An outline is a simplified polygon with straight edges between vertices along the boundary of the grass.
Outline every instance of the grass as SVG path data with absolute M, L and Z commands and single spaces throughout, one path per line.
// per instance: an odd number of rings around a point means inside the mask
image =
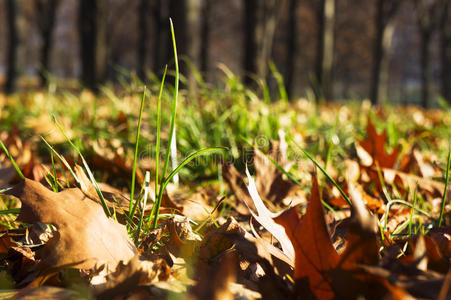
M 116 213 L 110 211 L 98 186 L 96 179 L 125 186 L 130 194 L 130 205 L 126 219 L 131 233 L 137 243 L 142 233 L 158 226 L 163 192 L 176 174 L 180 174 L 181 184 L 193 189 L 207 182 L 229 201 L 223 182 L 221 166 L 224 161 L 233 163 L 243 174 L 246 162 L 250 162 L 251 149 L 265 154 L 269 149 L 267 144 L 259 145 L 258 140 L 277 139 L 279 128 L 284 130 L 294 146 L 289 149 L 289 156 L 296 163 L 288 172 L 274 161 L 277 168 L 286 176 L 302 187 L 309 186 L 309 171 L 304 168 L 308 160 L 312 161 L 338 190 L 344 199 L 351 202 L 340 186 L 344 180 L 345 158 L 355 158 L 355 143 L 366 136 L 365 125 L 369 114 L 378 131 L 388 130 L 388 151 L 399 144 L 404 155 L 415 146 L 425 154 L 433 157 L 442 170 L 446 161 L 445 183 L 449 181 L 451 151 L 446 151 L 451 133 L 451 114 L 449 108 L 443 110 L 438 117 L 430 116 L 424 111 L 385 107 L 386 118 L 379 117 L 366 102 L 349 101 L 345 104 L 328 104 L 320 107 L 306 100 L 289 102 L 280 72 L 271 64 L 271 72 L 277 83 L 277 90 L 273 92 L 264 81 L 258 80 L 261 91 L 248 90 L 242 82 L 241 78 L 224 66 L 220 66 L 224 76 L 218 85 L 208 84 L 199 75 L 197 97 L 191 97 L 188 91 L 178 89 L 183 77 L 180 73 L 175 38 L 171 20 L 170 24 L 174 53 L 174 72 L 169 71 L 166 65 L 161 78 L 153 75 L 144 83 L 135 76 L 123 71 L 119 87 L 109 84 L 104 86 L 99 96 L 86 91 L 64 89 L 60 87 L 50 92 L 30 92 L 27 96 L 17 95 L 5 100 L 9 109 L 1 111 L 0 131 L 13 133 L 16 128 L 20 138 L 32 141 L 41 158 L 48 159 L 51 170 L 48 175 L 53 189 L 58 191 L 57 173 L 62 171 L 53 157 L 57 158 L 66 169 L 66 182 L 80 183 L 70 165 L 80 159 L 101 200 L 106 214 L 112 216 Z M 409 219 L 405 225 L 409 233 L 413 233 L 419 216 L 433 218 L 432 210 L 419 195 L 416 203 L 407 202 L 407 194 L 385 183 L 379 171 L 387 212 L 382 217 L 381 228 L 386 231 L 388 215 L 393 204 L 411 209 Z M 91 167 L 95 147 L 117 155 L 132 167 L 130 178 L 110 178 L 107 170 Z M 143 193 L 137 193 L 136 172 L 146 159 L 152 160 L 150 166 L 140 168 L 146 171 Z M 145 211 L 150 181 L 155 183 L 155 202 L 150 213 Z M 177 154 L 184 157 L 179 165 L 169 165 L 171 157 L 175 157 L 171 142 L 176 134 Z M 21 178 L 24 176 L 6 145 L 1 141 L 1 147 Z M 447 183 L 441 201 L 440 217 L 436 218 L 438 226 L 442 225 L 445 211 Z M 428 122 L 412 121 L 412 114 L 422 114 Z M 50 114 L 60 121 L 55 123 L 63 138 L 58 139 Z M 2 214 L 17 212 L 16 208 L 6 207 Z M 46 119 L 51 125 L 48 130 L 41 129 Z M 331 174 L 328 167 L 336 169 L 338 176 Z M 173 83 L 167 81 L 167 75 L 174 78 Z M 43 119 L 36 125 L 32 121 Z M 142 92 L 143 84 L 148 87 Z M 218 158 L 214 153 L 222 153 Z M 41 140 L 34 138 L 41 135 Z

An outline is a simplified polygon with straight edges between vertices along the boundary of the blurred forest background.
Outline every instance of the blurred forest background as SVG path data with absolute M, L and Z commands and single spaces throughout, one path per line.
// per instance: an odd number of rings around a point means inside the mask
M 242 75 L 243 82 L 250 87 L 258 88 L 262 78 L 271 89 L 276 89 L 276 73 L 282 75 L 290 98 L 304 97 L 310 90 L 317 100 L 369 99 L 376 104 L 385 102 L 419 104 L 425 107 L 435 106 L 441 98 L 451 104 L 451 0 L 215 0 L 0 0 L 0 84 L 7 94 L 24 88 L 46 86 L 50 80 L 63 85 L 78 82 L 94 91 L 101 84 L 116 81 L 119 73 L 130 72 L 144 81 L 152 79 L 152 74 L 160 76 L 165 64 L 171 65 L 173 61 L 168 18 L 173 17 L 179 54 L 185 60 L 181 71 L 187 78 L 185 85 L 194 89 L 197 83 L 196 74 L 201 74 L 207 82 L 219 84 L 223 71 L 217 66 L 222 64 L 236 74 Z

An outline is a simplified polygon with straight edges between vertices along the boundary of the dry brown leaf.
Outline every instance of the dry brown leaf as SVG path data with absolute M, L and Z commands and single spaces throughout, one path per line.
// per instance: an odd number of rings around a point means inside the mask
M 124 226 L 107 217 L 99 204 L 86 197 L 81 190 L 77 188 L 67 189 L 57 193 L 52 192 L 39 183 L 31 180 L 26 179 L 5 193 L 21 199 L 22 205 L 18 220 L 23 222 L 30 223 L 40 222 L 54 225 L 58 230 L 42 249 L 37 252 L 41 260 L 39 264 L 39 268 L 56 267 L 67 265 L 82 269 L 88 269 L 98 265 L 105 264 L 113 270 L 120 261 L 127 261 L 135 255 L 136 249 L 128 236 Z
M 256 175 L 255 184 L 260 195 L 270 202 L 275 204 L 280 203 L 293 192 L 299 188 L 293 181 L 285 179 L 282 172 L 260 151 L 256 150 L 254 153 L 253 161 Z M 280 165 L 284 170 L 288 170 L 293 163 L 288 161 L 286 152 L 288 147 L 284 137 L 283 131 L 279 131 L 279 141 L 271 141 L 271 148 L 269 153 L 267 156 Z
M 98 183 L 99 188 L 103 195 L 105 199 L 107 204 L 110 209 L 115 208 L 119 214 L 123 211 L 128 212 L 129 208 L 129 204 L 130 200 L 123 195 L 122 192 L 107 184 L 103 183 Z M 80 189 L 85 195 L 99 204 L 101 204 L 101 201 L 94 186 L 91 181 L 86 174 L 81 166 L 75 164 L 74 171 L 80 182 Z M 118 205 L 121 209 L 117 210 Z
M 6 188 L 11 181 L 16 177 L 16 171 L 14 167 L 10 164 L 5 162 L 0 162 L 0 189 Z
M 104 283 L 94 286 L 94 289 L 97 299 L 110 299 L 119 295 L 126 295 L 132 292 L 140 286 L 149 285 L 157 281 L 165 281 L 169 279 L 170 269 L 163 259 L 157 259 L 153 261 L 140 259 L 139 255 L 136 255 L 126 263 L 120 262 L 115 271 L 105 277 Z
M 235 298 L 229 288 L 229 284 L 236 281 L 236 276 L 239 260 L 236 254 L 232 252 L 229 252 L 222 256 L 215 265 L 207 268 L 203 267 L 196 268 L 196 274 L 195 276 L 197 283 L 191 291 L 187 298 L 191 300 L 212 299 L 220 299 L 231 300 Z
M 268 231 L 280 242 L 282 248 L 284 253 L 292 260 L 294 260 L 294 249 L 289 237 L 286 233 L 285 229 L 281 225 L 277 224 L 274 220 L 277 216 L 277 214 L 271 213 L 265 206 L 257 191 L 255 183 L 253 179 L 250 175 L 248 170 L 246 168 L 246 173 L 249 181 L 248 188 L 249 193 L 251 196 L 254 206 L 256 207 L 257 213 L 253 212 L 249 207 L 249 209 L 253 217 Z
M 81 298 L 81 295 L 75 291 L 71 289 L 67 289 L 59 287 L 45 286 L 34 288 L 26 288 L 16 292 L 13 296 L 14 299 L 21 299 L 32 300 L 37 299 L 58 300 L 71 300 Z
M 437 193 L 442 194 L 444 189 L 444 184 L 438 181 L 426 178 L 421 177 L 411 174 L 406 173 L 392 169 L 382 168 L 384 179 L 388 184 L 392 184 L 398 181 L 406 188 L 411 188 L 409 189 L 414 190 L 417 185 L 421 189 L 431 194 Z

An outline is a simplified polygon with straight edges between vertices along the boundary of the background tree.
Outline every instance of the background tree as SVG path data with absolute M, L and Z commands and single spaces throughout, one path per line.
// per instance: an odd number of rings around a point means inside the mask
M 451 1 L 445 1 L 444 7 L 442 13 L 440 28 L 440 36 L 441 70 L 441 90 L 442 96 L 446 99 L 449 104 L 451 104 Z
M 56 13 L 57 7 L 59 3 L 59 0 L 35 0 L 35 4 L 37 12 L 37 18 L 38 28 L 41 36 L 42 42 L 42 46 L 40 51 L 39 64 L 39 74 L 40 78 L 41 86 L 47 86 L 47 78 L 46 73 L 49 69 L 49 58 L 53 40 L 52 38 L 55 25 Z
M 298 11 L 298 0 L 289 0 L 288 20 L 287 29 L 288 34 L 287 39 L 287 47 L 286 62 L 285 62 L 287 70 L 286 73 L 286 87 L 288 95 L 290 99 L 294 96 L 295 75 L 295 71 L 298 67 L 298 61 L 300 56 L 298 54 L 298 36 L 299 32 L 297 27 L 298 25 L 297 19 L 298 19 L 297 13 Z
M 244 46 L 244 58 L 243 67 L 245 74 L 244 81 L 247 86 L 254 86 L 255 82 L 251 75 L 254 75 L 261 79 L 266 79 L 268 68 L 268 63 L 270 58 L 277 21 L 278 12 L 281 6 L 281 0 L 267 0 L 263 1 L 257 0 L 244 0 L 244 23 L 245 29 Z
M 370 88 L 370 99 L 373 104 L 381 104 L 383 100 L 385 100 L 387 96 L 387 85 L 389 69 L 389 61 L 390 49 L 395 26 L 395 16 L 401 4 L 402 0 L 375 0 L 376 8 L 375 23 L 376 33 L 373 50 L 373 59 L 372 78 Z
M 200 70 L 201 48 L 202 41 L 201 37 L 202 23 L 201 18 L 202 4 L 202 0 L 170 0 L 170 14 L 173 19 L 174 26 L 177 42 L 177 48 L 180 58 L 182 58 L 181 65 L 181 72 L 187 77 L 187 85 L 191 90 L 195 90 L 196 82 L 192 68 Z M 171 45 L 168 49 L 172 49 L 172 41 L 168 41 Z
M 208 71 L 209 52 L 210 34 L 210 29 L 212 21 L 212 0 L 204 0 L 202 11 L 202 15 L 201 46 L 201 57 L 200 70 L 204 76 Z
M 158 0 L 152 0 L 153 29 L 154 27 L 153 34 L 153 71 L 158 75 L 164 66 L 164 65 L 168 63 L 170 59 L 170 52 L 168 47 L 170 46 L 169 39 L 170 34 L 168 30 L 169 7 L 168 2 L 170 1 Z
M 137 19 L 138 31 L 137 42 L 138 40 L 137 55 L 137 71 L 138 75 L 141 80 L 145 80 L 145 76 L 147 55 L 147 47 L 146 43 L 148 35 L 147 24 L 149 4 L 149 0 L 140 0 L 139 6 L 138 4 L 137 9 L 138 18 Z
M 6 75 L 5 92 L 9 93 L 13 92 L 15 88 L 15 84 L 18 71 L 18 57 L 17 52 L 19 40 L 18 37 L 18 33 L 16 21 L 17 11 L 17 5 L 15 0 L 7 0 L 6 3 L 7 18 L 8 36 L 8 45 L 6 58 L 6 62 L 7 68 Z
M 431 42 L 433 35 L 440 23 L 440 15 L 443 10 L 444 6 L 446 0 L 435 0 L 431 1 L 421 0 L 414 0 L 418 26 L 420 31 L 421 41 L 420 62 L 421 60 L 421 80 L 422 84 L 421 91 L 422 106 L 426 108 L 431 106 L 430 86 L 431 76 L 430 55 L 432 42 Z
M 334 34 L 335 12 L 335 0 L 320 0 L 316 9 L 318 29 L 317 34 L 317 47 L 315 73 L 313 85 L 317 101 L 324 100 L 332 100 L 333 97 L 332 92 L 332 74 L 334 50 Z
M 80 0 L 79 5 L 78 26 L 80 39 L 81 79 L 82 83 L 88 88 L 95 90 L 97 89 L 99 84 L 103 82 L 106 76 L 107 58 L 106 36 L 105 19 L 105 0 Z

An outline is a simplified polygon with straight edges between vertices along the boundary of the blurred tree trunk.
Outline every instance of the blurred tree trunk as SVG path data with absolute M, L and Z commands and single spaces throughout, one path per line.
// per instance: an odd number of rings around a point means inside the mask
M 86 87 L 97 91 L 98 87 L 105 79 L 106 74 L 107 58 L 105 15 L 105 0 L 80 0 L 79 5 L 78 28 L 79 26 L 81 65 L 81 81 Z
M 158 0 L 153 1 L 152 11 L 154 23 L 154 32 L 153 30 L 154 38 L 153 45 L 154 49 L 153 68 L 153 73 L 159 74 L 165 64 L 167 64 L 172 56 L 168 47 L 170 38 L 169 27 L 169 8 L 168 1 Z
M 291 99 L 294 97 L 295 89 L 295 72 L 298 67 L 298 37 L 299 32 L 297 26 L 297 16 L 298 0 L 289 0 L 288 23 L 288 29 L 287 27 L 288 35 L 287 48 L 286 65 L 287 69 L 286 76 L 286 87 L 289 99 Z
M 440 24 L 440 15 L 445 7 L 445 3 L 449 0 L 435 0 L 431 1 L 419 0 L 415 0 L 416 15 L 421 37 L 421 50 L 420 54 L 421 66 L 421 77 L 422 85 L 421 94 L 423 107 L 428 108 L 432 105 L 430 92 L 431 74 L 430 58 L 431 40 L 435 31 Z
M 211 7 L 212 5 L 211 0 L 204 0 L 202 12 L 202 20 L 201 53 L 201 57 L 200 70 L 205 77 L 207 73 L 209 66 L 208 67 L 209 55 L 210 29 L 212 21 L 212 16 Z
M 449 104 L 451 104 L 451 2 L 447 1 L 444 8 L 441 20 L 440 31 L 440 35 L 441 43 L 440 47 L 441 57 L 441 90 L 442 96 L 446 99 Z
M 199 71 L 200 67 L 202 37 L 201 30 L 202 29 L 201 20 L 202 0 L 170 0 L 170 13 L 173 20 L 175 33 L 176 35 L 177 48 L 180 61 L 180 71 L 187 79 L 188 88 L 193 92 L 196 88 L 196 80 L 192 69 Z M 170 45 L 169 49 L 172 49 L 172 40 L 170 40 Z
M 332 73 L 334 49 L 334 34 L 335 12 L 335 0 L 321 0 L 317 10 L 318 33 L 317 40 L 317 46 L 314 89 L 317 102 L 324 100 L 332 100 L 333 97 L 332 92 Z
M 59 3 L 59 0 L 35 0 L 36 8 L 38 14 L 37 18 L 38 26 L 41 36 L 43 42 L 40 53 L 40 63 L 39 70 L 40 82 L 42 87 L 46 86 L 48 82 L 47 78 L 46 73 L 49 69 L 49 58 L 53 40 L 52 37 L 55 23 L 57 7 Z
M 376 35 L 373 50 L 373 58 L 372 77 L 370 89 L 370 98 L 372 103 L 379 106 L 387 97 L 387 88 L 389 68 L 389 57 L 391 44 L 395 26 L 394 18 L 402 0 L 376 0 L 376 19 L 375 17 Z
M 7 0 L 6 4 L 7 14 L 7 26 L 8 36 L 7 57 L 6 55 L 7 63 L 6 61 L 7 67 L 6 75 L 5 92 L 8 94 L 13 92 L 15 88 L 15 84 L 18 71 L 18 57 L 17 53 L 19 40 L 18 37 L 18 31 L 16 22 L 17 12 L 17 4 L 15 0 Z
M 147 25 L 148 11 L 149 7 L 148 4 L 148 0 L 141 0 L 137 8 L 138 8 L 137 15 L 138 13 L 138 23 L 137 21 L 138 28 L 137 54 L 137 63 L 138 67 L 137 69 L 138 77 L 143 81 L 145 80 L 146 72 L 147 49 L 146 44 L 148 34 Z
M 257 76 L 257 78 L 265 80 L 267 75 L 269 58 L 271 54 L 275 30 L 277 22 L 278 13 L 281 6 L 281 0 L 244 0 L 244 27 L 245 25 L 244 58 L 243 65 L 245 74 L 244 83 L 250 87 L 255 87 L 255 81 L 251 76 Z

